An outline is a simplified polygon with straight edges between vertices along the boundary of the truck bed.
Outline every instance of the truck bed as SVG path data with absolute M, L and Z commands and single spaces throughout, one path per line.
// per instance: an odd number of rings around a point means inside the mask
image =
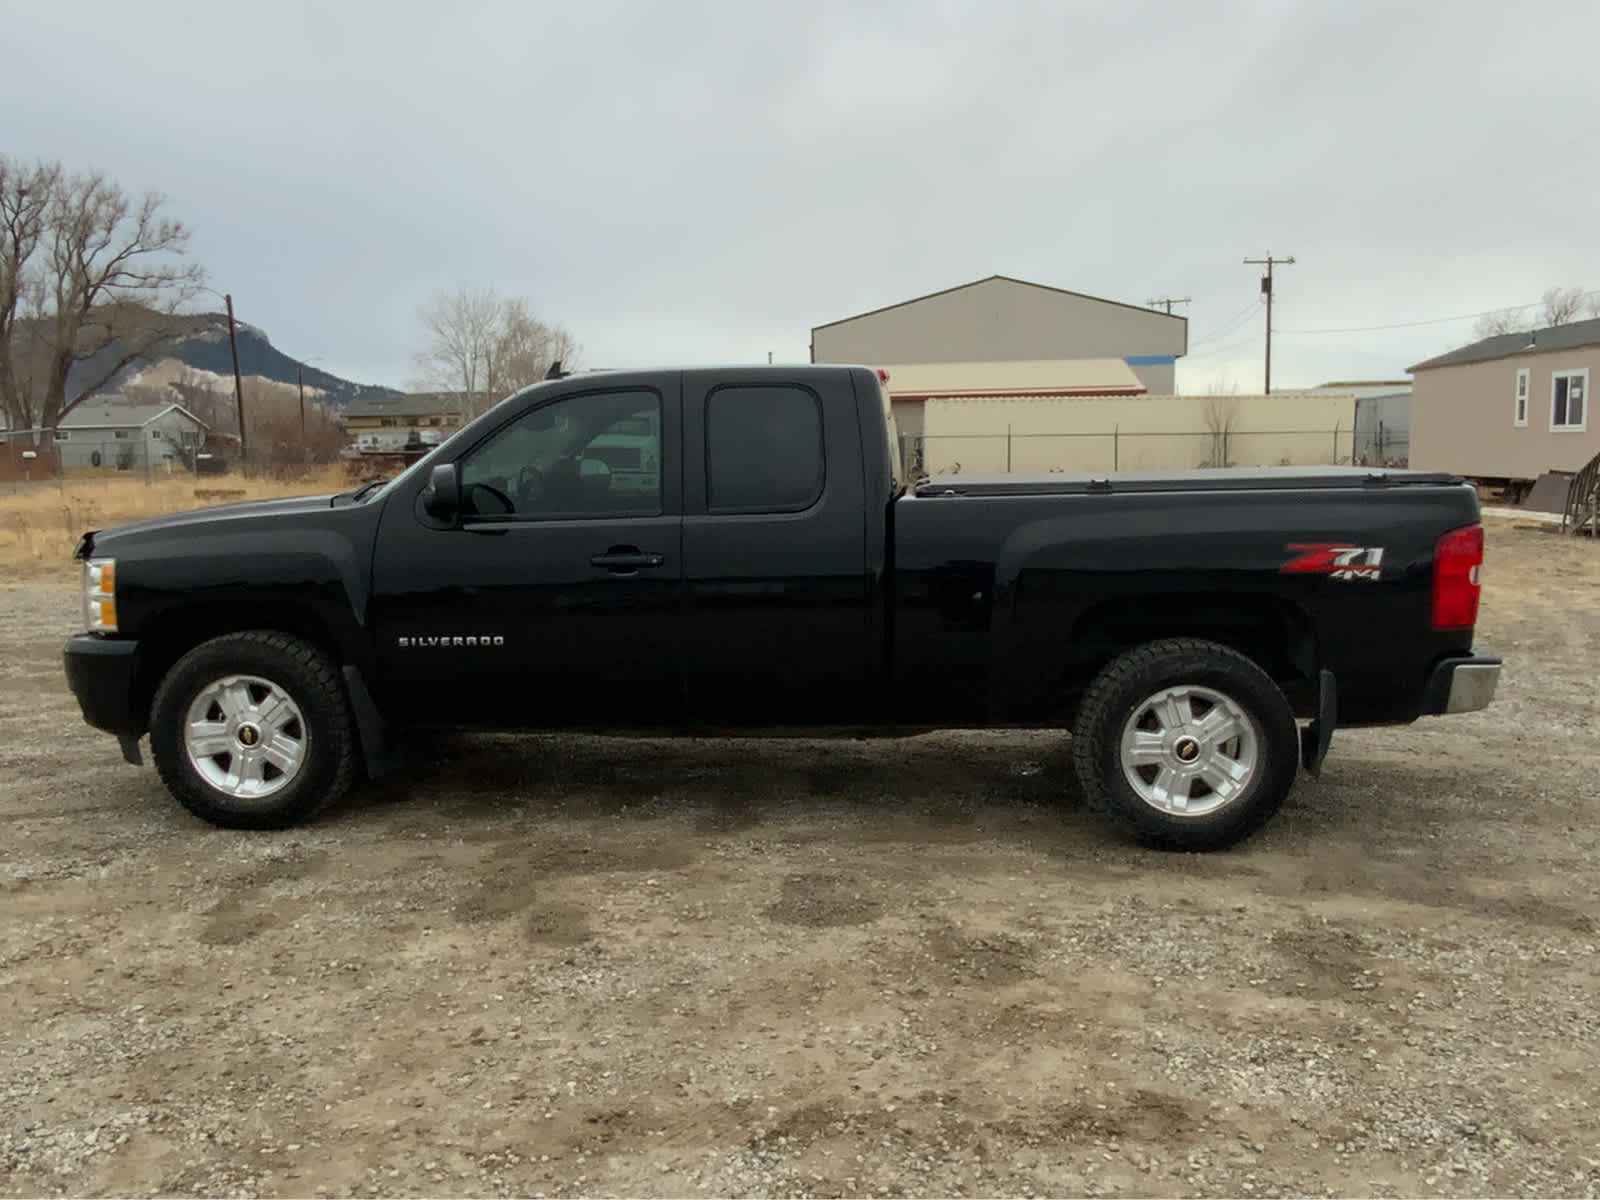
M 1438 538 L 1479 518 L 1474 490 L 1457 476 L 1441 473 L 1314 467 L 1029 476 L 951 476 L 928 480 L 894 506 L 893 661 L 896 695 L 909 708 L 921 702 L 929 714 L 971 705 L 975 718 L 1013 720 L 1042 713 L 1097 667 L 1112 646 L 1152 640 L 1155 630 L 1204 631 L 1264 656 L 1252 639 L 1300 647 L 1278 668 L 1304 679 L 1325 668 L 1337 676 L 1340 725 L 1377 724 L 1413 720 L 1421 710 L 1424 685 L 1437 660 L 1470 650 L 1471 630 L 1434 630 L 1430 623 L 1432 563 Z M 1346 553 L 1369 567 L 1356 573 L 1293 568 L 1320 551 Z

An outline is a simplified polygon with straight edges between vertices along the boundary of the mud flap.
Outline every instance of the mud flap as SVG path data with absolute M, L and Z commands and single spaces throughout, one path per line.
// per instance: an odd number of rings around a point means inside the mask
M 388 726 L 372 698 L 359 669 L 352 665 L 344 665 L 342 671 L 352 714 L 355 720 L 365 769 L 369 779 L 376 779 L 397 765 L 400 759 L 399 748 L 388 735 Z
M 132 765 L 143 766 L 143 761 L 140 748 L 139 735 L 119 735 L 118 739 L 124 761 Z
M 1319 672 L 1316 711 L 1315 717 L 1302 731 L 1301 738 L 1302 762 L 1306 771 L 1315 778 L 1319 775 L 1321 765 L 1329 749 L 1337 720 L 1336 682 L 1332 671 L 1324 669 Z

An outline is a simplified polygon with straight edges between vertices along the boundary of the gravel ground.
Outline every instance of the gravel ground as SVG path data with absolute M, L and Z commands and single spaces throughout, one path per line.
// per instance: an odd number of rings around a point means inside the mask
M 1490 711 L 1392 730 L 1340 732 L 1321 781 L 1303 779 L 1285 812 L 1247 846 L 1207 857 L 1149 853 L 1118 840 L 1080 809 L 1060 736 L 969 733 L 887 742 L 647 742 L 581 738 L 458 738 L 417 748 L 413 778 L 368 789 L 307 828 L 278 834 L 231 834 L 195 822 L 79 718 L 59 672 L 59 645 L 76 621 L 72 578 L 0 588 L 0 820 L 9 847 L 0 865 L 0 1194 L 737 1194 L 1597 1195 L 1600 1185 L 1596 996 L 1600 547 L 1494 521 L 1480 639 L 1508 654 L 1500 701 Z

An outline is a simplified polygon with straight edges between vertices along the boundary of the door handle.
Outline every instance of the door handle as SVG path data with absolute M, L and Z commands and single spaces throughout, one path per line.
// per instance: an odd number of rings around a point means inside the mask
M 594 555 L 589 560 L 592 566 L 606 569 L 616 573 L 632 573 L 643 568 L 658 568 L 664 565 L 665 557 L 661 554 L 641 552 L 636 547 L 613 547 L 604 553 Z

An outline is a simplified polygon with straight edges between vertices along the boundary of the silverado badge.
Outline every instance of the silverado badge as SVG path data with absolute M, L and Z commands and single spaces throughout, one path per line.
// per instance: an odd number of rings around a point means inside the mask
M 475 636 L 398 636 L 397 643 L 400 648 L 447 647 L 451 648 L 470 647 L 503 647 L 505 643 L 505 636 L 479 635 Z

